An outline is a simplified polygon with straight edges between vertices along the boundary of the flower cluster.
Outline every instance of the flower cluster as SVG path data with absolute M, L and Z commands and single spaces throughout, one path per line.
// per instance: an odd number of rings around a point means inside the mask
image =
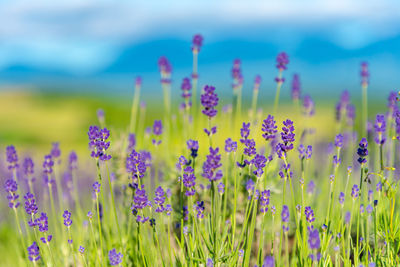
M 221 159 L 221 154 L 217 154 L 219 153 L 219 148 L 212 149 L 214 148 L 210 147 L 209 150 L 210 153 L 206 156 L 206 160 L 203 164 L 203 171 L 202 176 L 206 178 L 211 182 L 212 181 L 216 181 L 221 179 L 223 175 L 221 170 L 217 170 L 222 166 Z
M 198 201 L 195 206 L 195 208 L 197 212 L 197 218 L 199 219 L 203 219 L 204 217 L 205 206 L 204 205 L 204 201 Z
M 7 197 L 9 204 L 8 203 L 9 208 L 14 208 L 14 209 L 19 207 L 20 203 L 18 200 L 19 199 L 19 195 L 17 194 L 18 186 L 17 182 L 16 181 L 12 179 L 9 179 L 5 181 L 5 185 L 4 186 L 5 190 L 7 193 Z
M 265 166 L 266 166 L 267 159 L 264 155 L 256 154 L 256 155 L 252 160 L 252 164 L 255 168 L 256 169 L 252 172 L 259 178 L 263 175 Z
M 9 163 L 8 168 L 9 170 L 13 170 L 19 167 L 18 160 L 17 152 L 16 151 L 15 147 L 11 145 L 6 147 L 6 154 L 8 165 Z
M 317 251 L 321 246 L 321 241 L 319 235 L 318 229 L 311 227 L 308 230 L 308 240 L 309 248 L 314 251 Z M 321 255 L 318 251 L 314 256 L 314 254 L 310 254 L 309 257 L 310 257 L 312 261 L 319 261 L 321 257 Z
M 311 222 L 315 221 L 314 212 L 311 208 L 310 206 L 306 206 L 304 211 L 306 219 L 308 223 L 313 223 Z
M 197 157 L 198 153 L 199 146 L 198 141 L 194 140 L 188 140 L 187 143 L 187 147 L 191 152 L 191 156 L 194 160 Z
M 71 212 L 70 212 L 67 210 L 65 210 L 63 214 L 64 221 L 64 225 L 68 227 L 70 227 L 72 224 L 71 216 Z
M 262 136 L 266 141 L 268 141 L 275 138 L 277 131 L 276 121 L 275 121 L 273 116 L 272 115 L 268 115 L 268 117 L 264 120 L 262 125 L 262 129 L 261 129 L 263 133 Z
M 188 109 L 191 105 L 191 101 L 190 103 L 192 84 L 191 86 L 190 79 L 188 78 L 184 78 L 182 82 L 181 88 L 182 92 L 182 95 L 181 95 L 184 100 L 184 103 L 182 103 L 182 107 L 185 109 Z
M 98 159 L 102 161 L 106 161 L 111 159 L 111 155 L 108 155 L 106 152 L 110 145 L 110 142 L 106 140 L 109 138 L 110 134 L 109 130 L 106 128 L 102 128 L 102 129 L 97 126 L 90 126 L 89 129 L 88 133 L 89 141 L 89 147 L 90 147 L 92 151 L 91 153 L 91 157 Z
M 122 253 L 117 253 L 116 249 L 115 248 L 111 250 L 110 250 L 108 254 L 110 265 L 113 266 L 120 265 L 122 262 L 123 257 Z
M 225 140 L 225 152 L 229 153 L 234 152 L 238 151 L 237 150 L 237 142 L 232 140 L 233 139 L 229 138 Z
M 145 174 L 147 168 L 145 160 L 142 154 L 137 152 L 133 149 L 132 151 L 126 160 L 126 169 L 128 173 L 132 175 L 132 177 L 137 178 L 135 179 L 143 178 Z
M 382 145 L 385 143 L 386 139 L 384 135 L 386 130 L 386 124 L 384 115 L 377 114 L 376 119 L 374 126 L 376 134 L 375 141 L 378 144 Z
M 235 92 L 242 87 L 243 83 L 243 77 L 241 69 L 241 63 L 240 59 L 235 59 L 233 63 L 232 72 L 231 70 L 233 81 L 233 88 L 234 92 Z
M 161 75 L 161 83 L 167 85 L 171 83 L 170 74 L 171 76 L 172 70 L 172 66 L 169 61 L 165 56 L 159 57 L 158 64 Z
M 254 91 L 258 91 L 261 83 L 261 77 L 260 75 L 256 75 L 255 79 L 254 80 L 254 85 L 253 89 Z
M 368 63 L 366 62 L 362 62 L 361 65 L 361 72 L 360 70 L 361 82 L 362 86 L 364 87 L 368 86 L 369 82 L 369 76 L 370 76 L 368 68 Z
M 185 196 L 192 196 L 196 193 L 195 188 L 196 181 L 195 183 L 196 178 L 194 173 L 194 169 L 190 166 L 188 166 L 184 169 L 183 178 L 183 184 L 186 188 Z
M 292 100 L 298 101 L 300 99 L 301 93 L 301 87 L 300 78 L 298 74 L 294 74 L 293 76 L 292 83 L 291 96 Z
M 276 148 L 277 153 L 280 158 L 285 158 L 287 152 L 293 149 L 293 143 L 295 140 L 294 128 L 293 121 L 292 121 L 288 119 L 283 122 L 283 125 L 281 135 L 282 143 L 279 143 Z
M 270 190 L 265 190 L 261 192 L 260 201 L 260 212 L 265 213 L 268 211 L 268 208 L 270 200 Z
M 282 84 L 285 80 L 281 75 L 282 72 L 287 69 L 287 64 L 289 63 L 289 59 L 288 55 L 284 52 L 282 52 L 278 54 L 276 60 L 277 64 L 276 66 L 280 73 L 280 75 L 279 76 L 275 78 L 275 80 L 278 84 Z
M 192 45 L 192 49 L 193 53 L 198 53 L 200 50 L 202 46 L 203 42 L 203 36 L 199 34 L 197 34 L 193 36 Z
M 303 106 L 304 114 L 309 117 L 314 115 L 315 111 L 315 104 L 311 97 L 309 95 L 305 95 L 303 99 Z
M 25 210 L 28 215 L 32 217 L 34 215 L 38 212 L 38 206 L 37 206 L 35 198 L 33 194 L 29 192 L 27 193 L 26 193 L 24 197 L 25 201 Z
M 35 241 L 34 241 L 31 246 L 30 245 L 27 249 L 28 253 L 28 257 L 31 262 L 36 262 L 40 260 L 39 247 Z
M 143 185 L 142 185 L 141 189 L 136 189 L 134 199 L 133 197 L 133 202 L 131 208 L 133 216 L 134 214 L 137 218 L 137 222 L 141 222 L 142 223 L 146 222 L 149 218 L 149 217 L 142 216 L 137 213 L 145 208 L 145 207 L 150 206 L 151 206 L 151 203 L 146 194 L 146 192 Z
M 288 223 L 289 221 L 289 209 L 287 205 L 283 205 L 281 214 L 282 226 L 284 232 L 287 232 L 289 229 Z
M 208 117 L 210 119 L 216 116 L 217 115 L 217 111 L 215 108 L 218 104 L 219 99 L 217 94 L 215 92 L 215 87 L 206 85 L 203 90 L 204 90 L 204 94 L 201 95 L 201 104 L 202 104 L 204 108 L 201 112 Z
M 368 143 L 366 139 L 367 138 L 362 138 L 359 144 L 359 147 L 357 151 L 358 157 L 359 155 L 358 162 L 361 164 L 365 164 L 367 161 L 366 156 L 368 155 L 368 151 L 367 146 L 368 148 Z

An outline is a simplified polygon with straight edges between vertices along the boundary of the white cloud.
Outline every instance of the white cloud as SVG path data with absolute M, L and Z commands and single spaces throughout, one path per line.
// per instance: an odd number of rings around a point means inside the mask
M 90 72 L 108 63 L 112 58 L 116 48 L 128 41 L 132 43 L 147 38 L 170 36 L 186 38 L 194 32 L 202 32 L 207 36 L 207 40 L 220 40 L 229 35 L 245 36 L 251 26 L 268 25 L 295 27 L 307 33 L 314 30 L 320 34 L 325 31 L 325 35 L 338 45 L 349 49 L 361 47 L 378 40 L 399 34 L 400 6 L 397 2 L 388 0 L 334 0 L 330 1 L 292 0 L 267 1 L 263 0 L 222 0 L 218 1 L 210 0 L 194 1 L 170 0 L 148 1 L 119 2 L 111 1 L 5 1 L 0 4 L 0 68 L 16 62 L 48 66 L 61 66 L 71 71 Z M 301 38 L 301 34 L 292 37 L 297 43 Z M 276 32 L 271 38 L 276 38 Z M 287 38 L 291 36 L 280 35 Z

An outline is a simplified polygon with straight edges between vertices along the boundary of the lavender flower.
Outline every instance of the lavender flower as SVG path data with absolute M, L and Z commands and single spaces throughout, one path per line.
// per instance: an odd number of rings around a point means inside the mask
M 113 266 L 120 265 L 122 263 L 122 259 L 123 257 L 122 253 L 117 253 L 115 248 L 111 250 L 110 250 L 108 254 L 110 265 Z
M 336 106 L 336 119 L 338 122 L 342 120 L 342 117 L 346 114 L 348 107 L 350 104 L 350 96 L 348 91 L 346 89 L 342 94 L 339 101 Z
M 282 72 L 287 69 L 286 65 L 289 63 L 289 59 L 287 54 L 284 52 L 280 52 L 282 53 L 279 53 L 276 59 L 277 63 L 276 67 L 277 67 L 280 73 L 280 75 L 274 79 L 279 84 L 283 83 L 285 80 L 281 75 Z
M 6 147 L 6 154 L 7 162 L 9 163 L 8 168 L 9 170 L 13 170 L 17 168 L 18 168 L 19 164 L 18 163 L 18 158 L 16 150 L 14 146 L 12 145 Z
M 339 197 L 339 202 L 342 206 L 344 204 L 345 198 L 345 194 L 342 192 L 340 192 Z
M 67 210 L 65 210 L 63 214 L 64 221 L 64 225 L 68 227 L 70 227 L 72 224 L 71 216 L 71 212 L 70 212 Z
M 135 192 L 135 197 L 134 195 L 133 202 L 131 208 L 133 214 L 137 216 L 137 221 L 140 222 L 144 223 L 145 222 L 149 219 L 148 217 L 144 217 L 142 218 L 139 214 L 138 216 L 138 211 L 143 209 L 148 206 L 151 206 L 151 202 L 149 201 L 145 190 L 143 184 L 140 190 L 139 187 Z
M 195 183 L 196 178 L 194 173 L 194 169 L 190 166 L 188 166 L 184 169 L 183 180 L 183 184 L 186 188 L 185 196 L 192 196 L 196 193 L 195 188 L 196 181 Z
M 134 133 L 130 133 L 128 137 L 128 145 L 127 150 L 130 151 L 134 150 L 136 146 L 136 135 Z
M 345 223 L 348 224 L 349 224 L 349 223 L 351 219 L 351 214 L 348 210 L 345 214 L 345 218 L 343 219 L 345 219 Z
M 281 216 L 282 222 L 287 223 L 289 222 L 289 209 L 287 205 L 283 205 L 282 210 Z
M 398 107 L 398 103 L 397 105 L 398 100 L 397 97 L 397 93 L 393 91 L 389 93 L 388 102 L 389 114 L 390 116 L 394 116 L 397 111 L 399 110 Z
M 342 148 L 343 146 L 343 144 L 344 138 L 342 134 L 338 134 L 335 138 L 335 146 L 338 148 Z
M 193 53 L 198 53 L 200 50 L 202 46 L 203 42 L 203 36 L 199 34 L 195 34 L 197 35 L 194 35 L 192 42 L 192 49 Z
M 203 171 L 202 176 L 208 179 L 210 182 L 220 180 L 222 177 L 222 171 L 217 169 L 222 166 L 221 162 L 221 154 L 218 154 L 219 150 L 219 148 L 212 149 L 214 148 L 210 147 L 209 150 L 210 154 L 206 156 L 206 160 L 203 165 Z
M 142 153 L 139 153 L 134 150 L 132 150 L 131 154 L 127 157 L 126 162 L 126 168 L 127 172 L 137 179 L 142 178 L 144 177 L 147 167 L 145 160 Z
M 54 162 L 51 155 L 47 155 L 44 158 L 43 167 L 43 171 L 46 175 L 50 175 L 54 172 L 53 171 Z
M 257 154 L 252 161 L 252 163 L 256 169 L 256 170 L 252 172 L 259 178 L 263 175 L 264 171 L 263 169 L 265 168 L 267 160 L 264 155 Z
M 159 68 L 161 75 L 161 83 L 164 84 L 170 84 L 171 82 L 170 76 L 172 72 L 172 66 L 166 57 L 162 56 L 163 57 L 160 57 L 158 62 Z
M 47 232 L 48 230 L 48 218 L 46 213 L 42 212 L 40 216 L 40 217 L 35 219 L 35 225 L 37 225 L 40 232 Z
M 161 135 L 163 130 L 162 121 L 160 120 L 155 120 L 153 126 L 153 134 L 157 136 Z
M 366 208 L 367 213 L 370 214 L 373 212 L 373 208 L 369 203 Z
M 262 135 L 265 140 L 268 141 L 275 138 L 275 133 L 276 135 L 277 131 L 276 121 L 275 121 L 273 116 L 272 115 L 268 115 L 268 117 L 264 120 L 262 125 L 262 129 L 261 129 L 263 133 Z
M 241 88 L 243 84 L 243 76 L 241 70 L 241 63 L 240 59 L 235 59 L 233 63 L 232 73 L 233 81 L 233 89 L 235 93 L 239 88 Z
M 353 200 L 357 198 L 358 198 L 359 194 L 359 187 L 355 184 L 354 186 L 353 184 L 351 195 L 353 199 Z
M 314 212 L 311 208 L 312 207 L 309 206 L 305 207 L 305 212 L 304 210 L 306 219 L 308 222 L 309 223 L 313 223 L 311 222 L 315 221 Z
M 204 88 L 204 94 L 201 95 L 201 104 L 202 104 L 204 108 L 202 111 L 203 114 L 207 116 L 210 119 L 217 115 L 217 111 L 215 108 L 218 104 L 219 99 L 216 93 L 215 92 L 215 87 L 206 85 Z
M 376 119 L 374 127 L 375 127 L 375 131 L 377 135 L 375 138 L 375 142 L 378 144 L 382 145 L 385 143 L 386 139 L 384 135 L 386 130 L 386 124 L 384 115 L 382 115 L 378 114 L 377 116 L 376 114 Z
M 307 188 L 307 193 L 309 194 L 313 194 L 315 191 L 315 184 L 313 180 L 312 180 L 308 183 Z
M 224 183 L 221 182 L 217 185 L 218 189 L 218 193 L 222 195 L 223 194 L 225 190 L 225 186 Z
M 18 186 L 17 182 L 12 179 L 7 179 L 4 186 L 6 192 L 8 193 L 7 198 L 9 202 L 9 208 L 13 208 L 15 209 L 19 207 L 20 203 L 18 200 L 19 196 L 17 193 L 18 187 Z
M 359 155 L 358 162 L 361 164 L 365 164 L 367 161 L 366 156 L 368 155 L 368 151 L 367 146 L 368 148 L 368 143 L 366 139 L 367 138 L 362 138 L 359 144 L 359 147 L 357 151 L 358 157 Z
M 255 79 L 254 80 L 254 85 L 253 89 L 254 91 L 258 91 L 261 83 L 261 77 L 260 75 L 256 75 Z
M 155 191 L 155 195 L 154 202 L 157 206 L 156 210 L 155 211 L 159 213 L 164 211 L 165 210 L 164 205 L 166 197 L 165 198 L 165 193 L 162 187 L 160 185 Z
M 225 140 L 225 152 L 229 153 L 234 152 L 238 151 L 237 150 L 237 142 L 232 140 L 233 139 L 229 138 Z
M 105 121 L 105 114 L 104 110 L 100 108 L 100 109 L 97 110 L 97 117 L 101 125 L 104 125 Z
M 39 247 L 35 241 L 34 241 L 31 246 L 30 245 L 27 249 L 28 253 L 28 257 L 31 262 L 36 262 L 40 260 Z
M 181 88 L 182 92 L 182 97 L 185 101 L 185 104 L 190 106 L 191 91 L 192 87 L 191 83 L 189 78 L 184 78 L 182 82 Z
M 78 158 L 76 153 L 75 151 L 71 151 L 69 155 L 69 158 L 68 167 L 71 172 L 73 169 L 77 169 L 78 166 L 77 161 L 78 163 Z
M 313 116 L 315 112 L 315 106 L 314 102 L 310 96 L 309 95 L 305 95 L 303 99 L 303 104 L 304 114 L 307 116 Z
M 245 143 L 244 154 L 250 157 L 256 154 L 256 150 L 255 146 L 256 144 L 254 140 L 255 139 L 247 139 L 246 141 L 245 139 L 244 145 Z
M 198 141 L 194 140 L 188 140 L 187 142 L 187 146 L 188 148 L 191 152 L 191 156 L 193 159 L 197 157 L 198 153 L 199 146 Z
M 79 250 L 80 254 L 84 254 L 85 250 L 86 249 L 82 246 L 79 246 Z
M 292 83 L 292 87 L 291 94 L 292 100 L 298 101 L 300 99 L 301 91 L 301 86 L 300 79 L 298 74 L 294 74 L 293 77 Z
M 23 171 L 25 175 L 29 176 L 34 174 L 34 163 L 32 159 L 32 158 L 27 157 L 26 159 L 25 157 L 22 167 L 23 167 Z
M 360 74 L 361 78 L 361 83 L 363 87 L 364 87 L 368 86 L 369 82 L 369 77 L 370 75 L 368 69 L 368 63 L 366 62 L 362 62 L 361 65 L 361 70 Z
M 270 190 L 265 190 L 261 192 L 260 203 L 260 212 L 265 213 L 268 211 L 268 208 L 270 200 Z
M 241 137 L 240 142 L 244 144 L 248 138 L 250 134 L 250 123 L 246 123 L 244 121 L 241 129 L 240 132 L 242 139 Z
M 25 202 L 25 210 L 28 215 L 31 216 L 35 215 L 38 211 L 38 207 L 37 206 L 36 201 L 33 194 L 29 192 L 24 196 Z
M 275 263 L 274 258 L 273 256 L 266 256 L 264 260 L 264 262 L 262 266 L 263 267 L 275 267 Z
M 286 157 L 286 153 L 294 148 L 293 143 L 295 140 L 293 121 L 292 121 L 288 119 L 282 123 L 285 125 L 282 127 L 281 138 L 283 142 L 284 143 L 279 143 L 276 148 L 278 156 L 282 158 Z
M 308 243 L 311 250 L 318 250 L 320 247 L 320 239 L 318 229 L 314 228 L 309 228 L 308 233 Z
M 204 217 L 205 206 L 204 205 L 204 201 L 197 201 L 196 206 L 195 204 L 195 208 L 197 212 L 197 218 L 199 219 L 203 219 Z
M 92 151 L 91 152 L 91 157 L 98 159 L 102 161 L 106 161 L 111 159 L 111 155 L 107 155 L 106 150 L 110 147 L 110 142 L 106 140 L 109 138 L 110 134 L 109 130 L 106 128 L 101 129 L 97 126 L 90 126 L 89 129 L 88 133 L 89 141 L 89 146 Z
M 93 183 L 92 188 L 93 186 L 93 191 L 96 195 L 100 193 L 101 184 L 100 183 L 96 181 L 96 182 Z
M 52 148 L 50 153 L 53 158 L 56 159 L 60 157 L 61 153 L 61 151 L 59 147 L 59 143 L 57 142 L 53 142 L 52 144 Z
M 212 259 L 210 258 L 207 259 L 206 267 L 214 267 L 214 263 Z

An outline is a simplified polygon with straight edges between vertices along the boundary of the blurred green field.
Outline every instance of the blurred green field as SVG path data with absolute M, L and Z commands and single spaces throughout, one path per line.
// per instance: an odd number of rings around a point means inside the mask
M 0 146 L 11 144 L 17 145 L 19 149 L 25 150 L 42 149 L 49 150 L 51 142 L 61 142 L 61 148 L 75 149 L 79 152 L 87 149 L 87 130 L 90 124 L 98 124 L 96 113 L 97 109 L 101 108 L 105 111 L 107 126 L 115 133 L 127 132 L 130 118 L 131 96 L 94 95 L 84 94 L 43 93 L 23 91 L 9 92 L 0 92 Z M 334 109 L 337 99 L 316 99 L 316 114 L 306 123 L 318 130 L 318 137 L 322 139 L 334 137 Z M 157 97 L 144 95 L 147 103 L 145 126 L 151 126 L 154 119 L 163 119 L 161 94 Z M 287 102 L 281 105 L 277 119 L 279 121 L 289 117 L 295 120 L 296 115 L 300 120 L 304 120 L 295 111 L 291 103 Z M 385 110 L 384 102 L 387 97 L 383 95 L 382 99 L 370 101 L 369 108 L 369 114 L 371 119 L 377 112 Z M 268 113 L 272 111 L 272 99 L 259 99 L 257 105 L 263 109 L 261 118 L 266 117 Z M 219 108 L 229 103 L 232 99 L 222 98 Z M 244 115 L 247 109 L 244 102 Z M 174 106 L 178 107 L 179 98 Z M 180 115 L 176 107 L 175 114 Z M 357 99 L 354 103 L 358 106 Z M 358 123 L 356 120 L 356 129 Z

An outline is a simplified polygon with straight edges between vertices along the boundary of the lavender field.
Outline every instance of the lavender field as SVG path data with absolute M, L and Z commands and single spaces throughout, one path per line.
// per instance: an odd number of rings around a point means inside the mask
M 201 79 L 199 64 L 203 51 L 203 35 L 195 34 L 188 49 L 192 52 L 190 75 L 178 81 L 174 77 L 170 58 L 162 56 L 158 61 L 160 84 L 155 95 L 149 96 L 143 88 L 146 81 L 136 77 L 129 99 L 53 96 L 24 93 L 3 94 L 2 110 L 12 115 L 0 117 L 2 123 L 0 163 L 1 198 L 0 233 L 0 266 L 306 266 L 400 266 L 400 223 L 398 202 L 400 119 L 398 91 L 369 98 L 370 62 L 360 61 L 357 67 L 359 87 L 351 92 L 344 90 L 336 100 L 330 97 L 313 99 L 302 85 L 302 76 L 288 71 L 292 63 L 290 54 L 282 52 L 276 55 L 273 72 L 245 78 L 251 81 L 251 88 L 245 86 L 241 59 L 234 59 L 231 66 L 231 82 L 222 89 Z M 274 88 L 268 88 L 274 97 L 260 96 L 265 80 L 274 80 Z M 43 131 L 50 124 L 52 131 Z

